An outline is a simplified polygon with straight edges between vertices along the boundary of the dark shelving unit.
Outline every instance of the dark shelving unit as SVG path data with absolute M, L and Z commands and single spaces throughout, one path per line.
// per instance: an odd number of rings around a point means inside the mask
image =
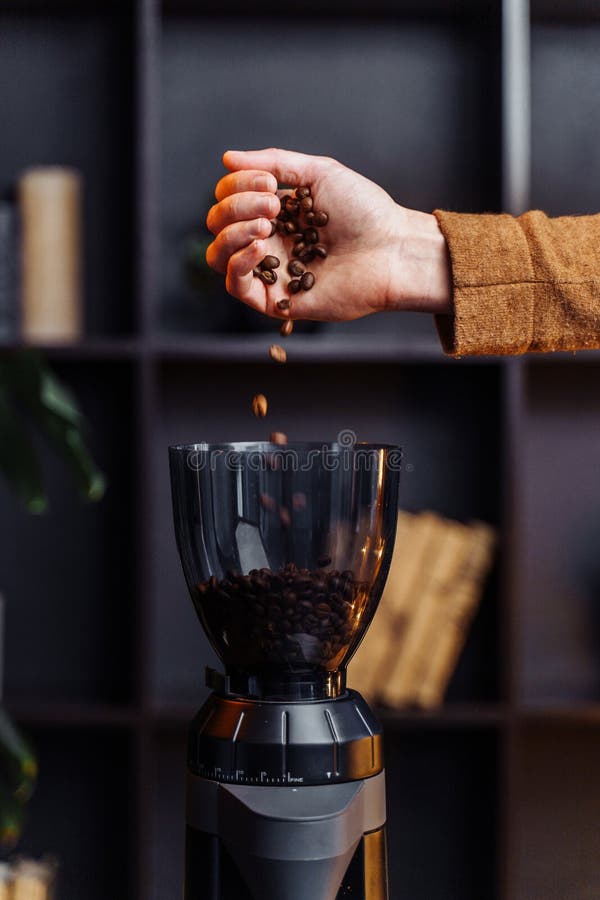
M 53 505 L 47 518 L 29 519 L 0 485 L 2 591 L 7 599 L 6 702 L 38 749 L 42 774 L 23 850 L 56 853 L 62 861 L 61 899 L 169 900 L 181 892 L 185 730 L 204 697 L 203 666 L 216 663 L 186 595 L 172 532 L 166 449 L 171 442 L 262 438 L 264 430 L 249 414 L 249 396 L 266 385 L 278 427 L 299 439 L 332 439 L 340 428 L 353 428 L 362 439 L 400 441 L 407 451 L 401 505 L 463 519 L 479 517 L 499 528 L 500 556 L 443 708 L 432 713 L 381 710 L 387 748 L 391 900 L 530 900 L 534 896 L 583 900 L 600 894 L 597 775 L 593 771 L 600 747 L 600 644 L 594 610 L 600 572 L 595 561 L 600 507 L 598 353 L 454 361 L 442 356 L 431 320 L 414 315 L 384 316 L 294 335 L 289 344 L 289 365 L 274 378 L 264 359 L 274 328 L 227 298 L 216 280 L 199 296 L 184 286 L 182 245 L 190 231 L 200 228 L 225 147 L 281 145 L 335 156 L 376 180 L 406 205 L 480 212 L 542 207 L 555 215 L 599 210 L 596 143 L 600 78 L 600 3 L 534 1 L 530 45 L 527 0 L 307 3 L 301 19 L 279 4 L 230 4 L 226 19 L 220 3 L 144 0 L 124 3 L 8 2 L 0 14 L 0 81 L 18 86 L 1 97 L 0 189 L 9 188 L 19 170 L 32 163 L 70 163 L 83 169 L 86 188 L 86 339 L 76 346 L 42 348 L 82 402 L 91 424 L 90 443 L 110 482 L 107 498 L 96 506 L 80 506 L 63 471 L 50 453 L 43 456 Z

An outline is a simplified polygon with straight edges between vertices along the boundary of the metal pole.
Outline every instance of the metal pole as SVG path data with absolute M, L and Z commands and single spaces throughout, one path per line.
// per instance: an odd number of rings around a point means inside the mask
M 531 156 L 531 123 L 530 8 L 529 0 L 503 0 L 502 17 L 502 172 L 503 179 L 502 194 L 503 209 L 507 212 L 518 215 L 530 208 Z

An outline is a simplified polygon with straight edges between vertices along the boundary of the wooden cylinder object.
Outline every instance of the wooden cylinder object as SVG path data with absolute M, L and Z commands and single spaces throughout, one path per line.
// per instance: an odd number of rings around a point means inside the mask
M 22 305 L 21 324 L 23 340 L 33 343 L 67 343 L 80 340 L 82 329 L 81 251 L 82 187 L 80 174 L 72 169 L 57 167 L 41 167 L 27 170 L 19 179 L 19 200 L 21 215 L 22 239 Z

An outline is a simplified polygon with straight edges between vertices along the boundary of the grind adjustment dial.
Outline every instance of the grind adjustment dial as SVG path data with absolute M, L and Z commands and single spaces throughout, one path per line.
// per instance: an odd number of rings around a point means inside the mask
M 188 765 L 191 772 L 205 778 L 226 783 L 277 785 L 295 785 L 328 784 L 367 778 L 382 772 L 383 761 L 381 727 L 366 703 L 357 692 L 350 691 L 335 700 L 288 703 L 239 700 L 213 694 L 191 725 L 188 746 Z

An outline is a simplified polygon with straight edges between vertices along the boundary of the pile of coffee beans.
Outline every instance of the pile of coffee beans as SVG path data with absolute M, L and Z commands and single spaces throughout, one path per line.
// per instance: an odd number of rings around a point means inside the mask
M 328 254 L 326 245 L 322 243 L 318 229 L 327 225 L 329 220 L 328 213 L 314 210 L 310 187 L 297 187 L 294 192 L 281 197 L 281 210 L 272 224 L 271 236 L 276 233 L 292 242 L 292 254 L 295 258 L 288 263 L 287 269 L 290 276 L 287 287 L 291 294 L 311 290 L 316 281 L 314 273 L 306 270 L 305 265 L 317 259 L 325 259 Z M 254 276 L 261 279 L 267 285 L 274 285 L 278 279 L 279 258 L 269 253 L 253 271 Z M 277 303 L 279 309 L 290 309 L 290 301 L 285 298 Z
M 226 643 L 224 654 L 236 664 L 250 669 L 268 663 L 320 666 L 331 669 L 337 668 L 362 624 L 362 614 L 369 598 L 368 584 L 356 580 L 353 572 L 328 569 L 330 558 L 318 559 L 319 568 L 311 570 L 288 563 L 276 571 L 266 568 L 252 570 L 245 575 L 229 570 L 221 580 L 214 576 L 196 586 L 197 600 L 201 605 L 202 614 L 210 632 Z

